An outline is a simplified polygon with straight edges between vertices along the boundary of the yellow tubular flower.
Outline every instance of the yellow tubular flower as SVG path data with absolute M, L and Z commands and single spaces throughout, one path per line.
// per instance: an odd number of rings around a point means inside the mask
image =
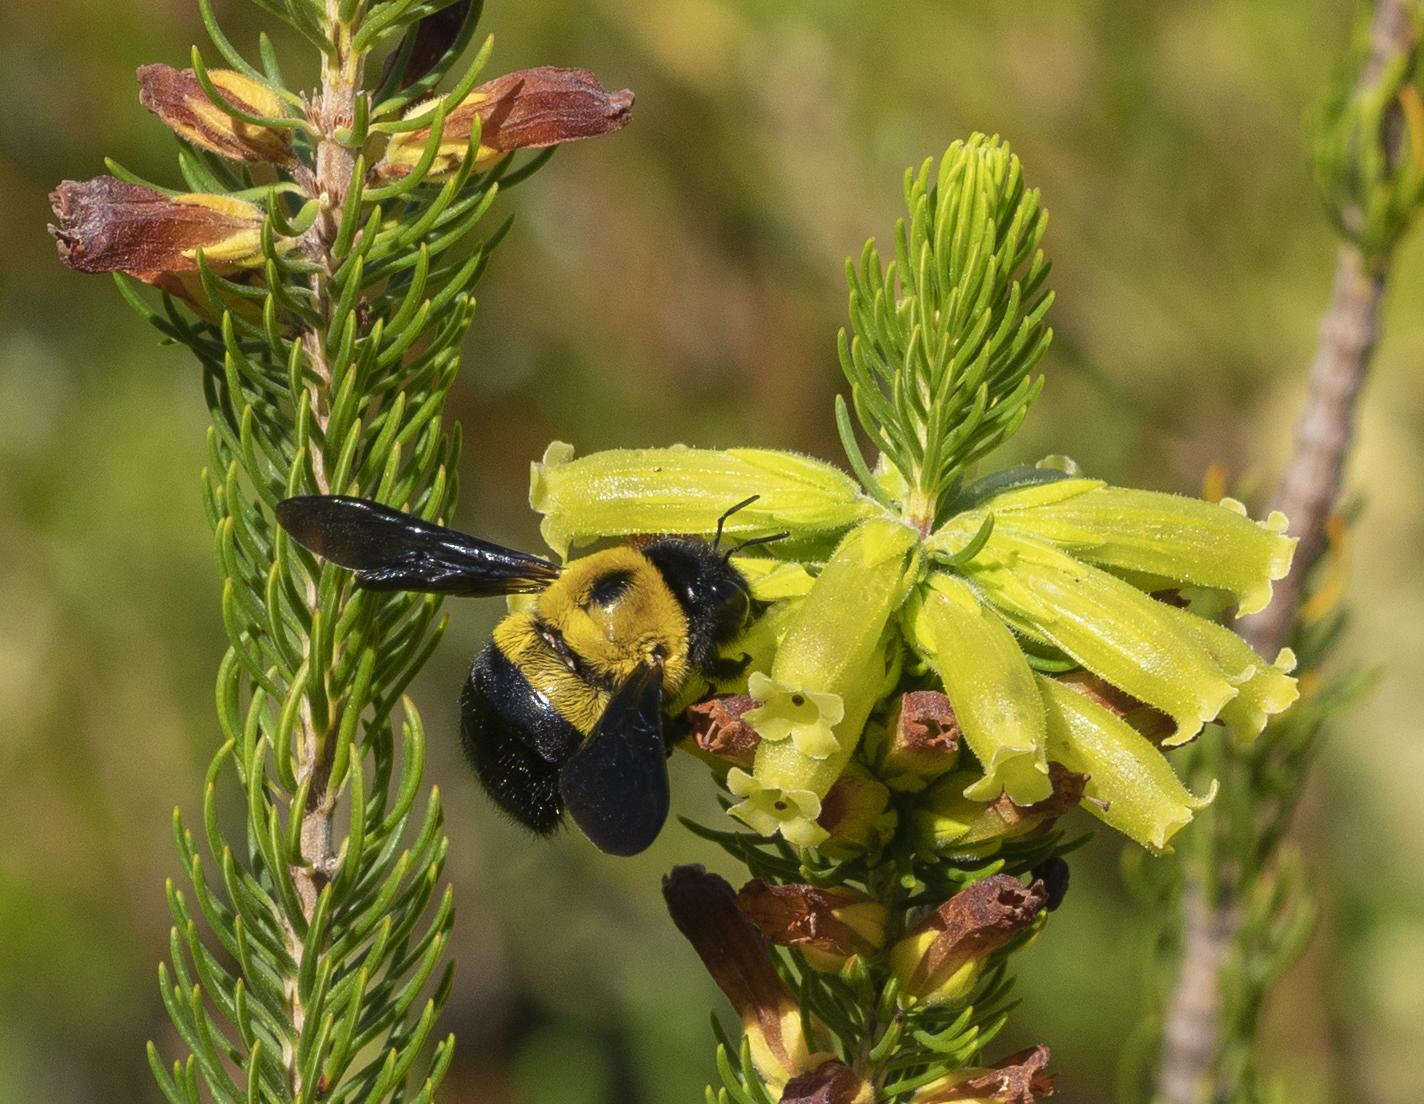
M 964 580 L 936 572 L 912 613 L 912 635 L 940 676 L 965 738 L 983 767 L 985 775 L 967 790 L 968 797 L 986 801 L 1005 792 L 1015 801 L 1024 805 L 1045 799 L 1053 792 L 1048 775 L 1046 722 L 1032 673 L 1015 638 L 999 617 L 986 609 Z
M 1166 758 L 1152 743 L 1107 708 L 1061 682 L 1040 676 L 1039 681 L 1048 721 L 1049 754 L 1053 761 L 1088 777 L 1083 807 L 1112 827 L 1154 851 L 1166 851 L 1173 836 L 1213 799 L 1214 791 L 1201 798 L 1192 795 L 1176 776 Z
M 573 446 L 555 441 L 531 470 L 530 506 L 545 516 L 540 529 L 546 543 L 563 557 L 569 549 L 598 539 L 655 532 L 713 534 L 720 518 L 731 507 L 755 494 L 758 498 L 725 519 L 724 535 L 730 541 L 789 531 L 792 538 L 833 538 L 860 520 L 884 512 L 843 472 L 829 464 L 796 454 L 758 449 L 707 450 L 678 447 L 655 449 L 608 450 L 575 460 Z
M 884 639 L 891 616 L 902 602 L 908 582 L 907 565 L 917 539 L 912 529 L 894 522 L 874 520 L 857 527 L 842 540 L 789 625 L 776 654 L 771 673 L 774 684 L 808 693 L 834 695 L 842 701 L 842 718 L 832 727 L 838 747 L 829 755 L 812 758 L 790 741 L 764 741 L 758 746 L 753 774 L 764 787 L 808 789 L 824 797 L 855 750 L 870 712 L 884 691 L 887 662 Z
M 1048 642 L 1112 684 L 1172 717 L 1176 726 L 1175 743 L 1190 739 L 1239 692 L 1192 634 L 1185 632 L 1174 611 L 1126 582 L 1040 542 L 1013 535 L 996 527 L 981 552 L 962 571 L 1008 624 L 1029 637 Z

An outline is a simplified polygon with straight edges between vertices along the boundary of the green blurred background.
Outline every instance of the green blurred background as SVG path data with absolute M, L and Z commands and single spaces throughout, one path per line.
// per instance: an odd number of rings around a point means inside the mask
M 499 32 L 492 73 L 532 64 L 585 65 L 639 95 L 633 124 L 618 136 L 563 150 L 543 173 L 501 201 L 519 219 L 488 273 L 452 413 L 465 424 L 461 526 L 533 549 L 538 530 L 526 506 L 527 466 L 554 437 L 591 448 L 671 442 L 783 446 L 834 459 L 835 334 L 844 317 L 843 258 L 893 226 L 903 168 L 976 128 L 1009 136 L 1050 211 L 1056 339 L 1045 363 L 1049 386 L 1012 450 L 1017 458 L 1067 451 L 1094 474 L 1155 489 L 1194 490 L 1212 460 L 1264 487 L 1285 455 L 1335 251 L 1307 179 L 1304 123 L 1349 35 L 1354 7 L 1345 0 L 904 0 L 876 5 L 839 0 L 488 0 L 485 27 Z M 136 104 L 134 67 L 155 60 L 181 65 L 201 32 L 190 0 L 8 0 L 0 49 L 0 915 L 0 1100 L 154 1101 L 142 1051 L 147 1038 L 174 1052 L 154 976 L 169 933 L 162 882 L 177 870 L 169 834 L 172 807 L 194 813 L 215 733 L 211 685 L 224 642 L 198 481 L 205 421 L 195 368 L 123 308 L 107 281 L 63 271 L 45 233 L 47 192 L 60 178 L 97 175 L 107 152 L 145 175 L 176 181 L 170 136 Z M 1316 943 L 1270 1005 L 1265 1044 L 1294 1101 L 1416 1102 L 1424 1016 L 1424 747 L 1419 720 L 1424 624 L 1420 517 L 1424 237 L 1402 250 L 1350 482 L 1368 501 L 1351 546 L 1352 662 L 1387 665 L 1377 692 L 1332 739 L 1297 831 L 1325 913 Z M 657 876 L 680 860 L 727 866 L 678 826 L 636 861 L 604 858 L 574 835 L 538 847 L 493 814 L 459 761 L 454 698 L 466 663 L 499 611 L 495 603 L 453 605 L 454 626 L 415 691 L 436 739 L 429 771 L 448 803 L 459 974 L 445 1023 L 462 1041 L 444 1099 L 524 1104 L 698 1101 L 712 1065 L 707 1013 L 722 1002 L 662 913 Z M 1118 877 L 1119 843 L 1102 836 L 1075 862 L 1073 891 L 1039 943 L 1019 960 L 1021 1004 L 1007 1049 L 1041 1039 L 1054 1047 L 1063 1102 L 1109 1101 L 1116 1059 L 1144 1006 L 1146 924 Z M 677 760 L 679 813 L 713 814 L 707 777 Z M 255 45 L 254 8 L 233 0 L 217 5 L 240 46 Z

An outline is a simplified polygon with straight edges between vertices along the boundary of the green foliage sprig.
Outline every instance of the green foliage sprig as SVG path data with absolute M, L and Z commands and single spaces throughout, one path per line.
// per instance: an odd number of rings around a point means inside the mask
M 316 560 L 273 523 L 276 502 L 302 492 L 356 495 L 396 505 L 435 521 L 451 514 L 460 436 L 441 422 L 474 308 L 473 287 L 507 224 L 477 237 L 496 195 L 540 167 L 550 149 L 514 168 L 514 153 L 614 130 L 626 122 L 631 94 L 606 92 L 583 71 L 540 69 L 479 84 L 490 42 L 457 70 L 479 16 L 479 3 L 398 0 L 256 1 L 320 53 L 321 87 L 306 96 L 286 87 L 271 40 L 260 37 L 260 67 L 249 64 L 221 31 L 208 0 L 199 0 L 203 21 L 229 69 L 209 69 L 195 48 L 190 71 L 150 65 L 140 72 L 142 101 L 183 139 L 177 165 L 190 193 L 146 182 L 111 162 L 113 176 L 62 184 L 53 197 L 62 259 L 79 271 L 113 271 L 123 295 L 169 339 L 185 345 L 199 361 L 211 423 L 203 488 L 222 585 L 221 615 L 229 640 L 216 691 L 221 743 L 208 771 L 197 833 L 175 812 L 174 833 L 189 888 L 167 887 L 174 922 L 170 962 L 159 969 L 163 1001 L 189 1053 L 168 1067 L 150 1044 L 150 1066 L 168 1101 L 430 1101 L 450 1064 L 454 1040 L 434 1028 L 451 984 L 452 895 L 440 884 L 447 847 L 438 792 L 424 786 L 425 739 L 420 716 L 403 693 L 442 634 L 438 598 L 356 590 L 348 573 Z M 529 110 L 526 94 L 560 106 L 556 122 Z M 384 52 L 386 72 L 368 85 L 367 68 Z M 143 283 L 162 289 L 159 306 L 144 298 Z
M 1351 52 L 1321 104 L 1313 130 L 1312 161 L 1316 186 L 1326 212 L 1337 233 L 1377 264 L 1387 258 L 1414 218 L 1424 197 L 1424 105 L 1417 82 L 1419 43 L 1413 26 L 1419 15 L 1406 3 L 1379 4 L 1373 19 L 1361 18 Z
M 1039 247 L 1048 222 L 1036 189 L 1026 189 L 1019 162 L 999 139 L 979 136 L 953 147 L 936 168 L 932 159 L 905 173 L 904 190 L 909 217 L 896 223 L 894 262 L 884 268 L 873 242 L 868 242 L 857 266 L 847 262 L 853 337 L 841 332 L 838 344 L 842 369 L 851 387 L 851 402 L 862 429 L 909 483 L 908 513 L 928 531 L 941 519 L 946 499 L 967 467 L 987 454 L 1018 428 L 1042 385 L 1030 376 L 1052 339 L 1045 317 L 1054 296 L 1045 286 L 1050 267 Z M 871 495 L 889 500 L 870 472 L 852 432 L 844 399 L 837 398 L 837 423 L 848 457 Z

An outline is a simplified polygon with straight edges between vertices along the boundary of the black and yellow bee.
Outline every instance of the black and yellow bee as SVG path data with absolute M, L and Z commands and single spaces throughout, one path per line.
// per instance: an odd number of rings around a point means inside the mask
M 718 649 L 749 625 L 755 606 L 746 581 L 718 541 L 673 536 L 600 550 L 563 565 L 496 545 L 369 501 L 341 496 L 306 496 L 284 500 L 276 515 L 289 534 L 312 552 L 354 571 L 359 585 L 369 589 L 479 596 L 538 593 L 532 607 L 505 615 L 474 662 L 460 698 L 463 744 L 476 773 L 493 800 L 538 834 L 552 833 L 565 811 L 598 849 L 629 856 L 644 850 L 660 832 L 670 805 L 662 704 L 677 695 L 693 672 L 720 678 L 732 673 Z M 755 496 L 729 510 L 722 519 L 754 500 Z

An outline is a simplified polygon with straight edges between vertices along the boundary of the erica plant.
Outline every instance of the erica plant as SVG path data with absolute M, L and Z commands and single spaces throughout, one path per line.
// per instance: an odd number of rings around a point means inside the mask
M 1264 727 L 1298 698 L 1290 633 L 1236 635 L 1228 621 L 1266 609 L 1296 550 L 1283 513 L 1110 485 L 1058 454 L 1026 468 L 994 465 L 1043 388 L 1038 368 L 1052 340 L 1045 212 L 1006 142 L 977 134 L 904 175 L 905 214 L 884 257 L 872 241 L 848 268 L 851 320 L 837 347 L 848 390 L 832 411 L 849 470 L 787 451 L 671 447 L 576 454 L 556 441 L 532 467 L 531 502 L 555 557 L 671 534 L 724 541 L 752 599 L 749 622 L 662 704 L 668 743 L 706 762 L 728 815 L 719 824 L 686 824 L 747 867 L 740 888 L 694 864 L 676 867 L 662 883 L 669 913 L 736 1010 L 738 1029 L 717 1031 L 715 1104 L 1027 1104 L 1054 1091 L 1047 1045 L 1005 1055 L 994 1040 L 1009 1018 L 1012 954 L 1043 932 L 1068 887 L 1067 855 L 1082 841 L 1060 819 L 1079 807 L 1152 857 L 1167 851 L 1227 781 L 1230 816 L 1258 796 L 1242 779 Z M 275 521 L 280 501 L 334 495 L 383 504 L 431 524 L 451 521 L 460 436 L 441 421 L 474 308 L 472 289 L 508 222 L 483 230 L 496 197 L 542 165 L 553 145 L 621 129 L 633 102 L 581 69 L 537 68 L 487 78 L 491 41 L 474 46 L 480 3 L 433 0 L 254 0 L 320 60 L 319 87 L 293 89 L 266 34 L 250 63 L 199 0 L 220 68 L 195 49 L 188 67 L 143 66 L 138 98 L 179 137 L 176 189 L 123 170 L 55 190 L 55 237 L 70 268 L 113 273 L 122 294 L 164 334 L 194 353 L 212 420 L 204 480 L 229 648 L 217 675 L 217 743 L 197 817 L 173 816 L 185 884 L 167 889 L 175 927 L 159 984 L 186 1055 L 148 1057 L 169 1101 L 430 1101 L 453 1055 L 435 1022 L 452 983 L 440 796 L 423 782 L 424 727 L 404 691 L 440 639 L 439 597 L 363 588 L 351 573 L 298 545 Z M 1189 743 L 1227 751 L 1193 758 L 1189 787 L 1170 753 Z M 1402 227 L 1399 204 L 1375 194 L 1370 211 Z M 1343 155 L 1321 165 L 1344 180 Z
M 174 835 L 188 886 L 167 889 L 174 921 L 170 962 L 159 969 L 163 999 L 188 1053 L 169 1064 L 150 1046 L 152 1071 L 169 1101 L 429 1101 L 451 1060 L 453 1041 L 433 1029 L 450 984 L 451 897 L 440 881 L 446 846 L 438 794 L 423 783 L 424 729 L 404 690 L 441 635 L 437 598 L 357 592 L 346 572 L 320 564 L 285 538 L 272 519 L 275 502 L 299 492 L 344 493 L 398 504 L 434 520 L 453 510 L 459 437 L 441 422 L 475 304 L 472 290 L 505 226 L 481 232 L 497 195 L 537 169 L 555 143 L 613 132 L 628 122 L 632 94 L 608 92 L 584 70 L 539 67 L 486 79 L 491 40 L 469 54 L 481 6 L 468 0 L 256 0 L 257 6 L 320 60 L 319 87 L 293 89 L 265 33 L 253 64 L 222 34 L 207 0 L 199 2 L 220 66 L 211 68 L 196 47 L 186 70 L 154 63 L 138 70 L 139 99 L 180 138 L 175 186 L 140 179 L 116 164 L 95 180 L 62 183 L 52 196 L 61 259 L 77 271 L 114 273 L 120 292 L 164 334 L 193 352 L 212 419 L 203 484 L 221 579 L 221 610 L 230 645 L 217 676 L 218 736 L 195 831 L 175 812 Z
M 723 650 L 742 674 L 685 690 L 686 749 L 706 760 L 725 789 L 729 824 L 691 827 L 744 862 L 752 879 L 739 891 L 698 867 L 678 867 L 664 883 L 669 910 L 739 1014 L 743 1034 L 720 1037 L 718 1101 L 1030 1101 L 1051 1093 L 1047 1047 L 1000 1057 L 991 1042 L 1005 1022 L 1009 955 L 1041 930 L 1066 887 L 1065 855 L 1078 842 L 1055 825 L 1076 804 L 1151 852 L 1162 852 L 1214 795 L 1186 789 L 1165 754 L 1214 725 L 1245 746 L 1297 696 L 1290 651 L 1263 657 L 1218 621 L 1222 610 L 1259 611 L 1290 567 L 1293 545 L 1280 515 L 1252 522 L 1241 505 L 1112 487 L 1058 456 L 1032 467 L 995 470 L 984 461 L 1020 425 L 1042 384 L 1034 372 L 1051 339 L 1043 209 L 1004 142 L 977 135 L 905 175 L 906 214 L 887 264 L 871 244 L 849 269 L 851 329 L 839 342 L 850 395 L 835 411 L 852 475 L 805 456 L 758 449 L 638 449 L 578 457 L 558 443 L 534 466 L 531 498 L 549 545 L 561 554 L 599 540 L 660 531 L 712 535 L 730 504 L 760 495 L 725 519 L 724 540 L 786 536 L 734 558 L 763 609 L 752 630 Z

